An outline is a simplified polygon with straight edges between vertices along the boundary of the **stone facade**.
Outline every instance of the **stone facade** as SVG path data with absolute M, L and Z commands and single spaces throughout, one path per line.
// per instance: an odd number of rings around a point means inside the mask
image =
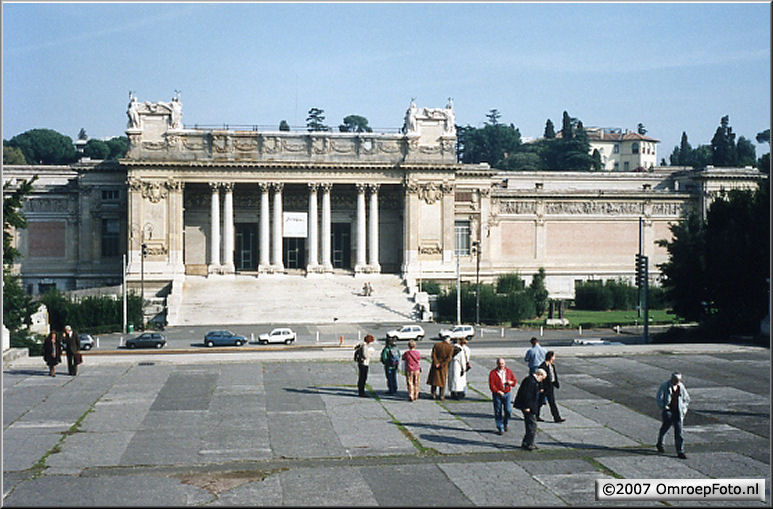
M 118 163 L 86 162 L 70 166 L 13 166 L 4 168 L 4 180 L 40 175 L 25 206 L 30 226 L 14 235 L 23 256 L 16 268 L 32 294 L 54 285 L 63 290 L 121 283 L 121 255 L 127 254 L 127 280 L 161 295 L 190 276 L 225 277 L 240 273 L 262 277 L 285 272 L 313 278 L 345 272 L 354 275 L 384 272 L 400 274 L 411 288 L 420 280 L 454 281 L 457 250 L 463 279 L 475 279 L 477 262 L 471 246 L 480 243 L 480 278 L 492 282 L 499 274 L 518 271 L 527 282 L 543 266 L 552 298 L 572 298 L 576 280 L 634 277 L 634 255 L 639 251 L 639 219 L 643 218 L 642 251 L 650 257 L 650 277 L 658 279 L 657 264 L 666 260 L 666 253 L 655 241 L 670 238 L 669 226 L 691 209 L 703 212 L 721 189 L 756 186 L 764 176 L 752 169 L 712 169 L 656 168 L 647 172 L 500 172 L 485 165 L 464 165 L 456 163 L 453 102 L 442 108 L 419 108 L 411 101 L 401 133 L 272 132 L 184 128 L 179 96 L 166 103 L 139 102 L 132 97 L 129 104 L 129 154 Z

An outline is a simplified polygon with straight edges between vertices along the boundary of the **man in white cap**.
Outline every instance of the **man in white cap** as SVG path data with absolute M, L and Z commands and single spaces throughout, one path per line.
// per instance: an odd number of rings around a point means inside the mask
M 671 374 L 670 380 L 664 382 L 659 388 L 656 397 L 657 403 L 662 413 L 662 425 L 660 429 L 656 446 L 658 451 L 664 453 L 663 438 L 671 426 L 674 426 L 675 445 L 678 457 L 681 459 L 687 459 L 684 451 L 683 422 L 690 400 L 689 395 L 682 381 L 682 375 L 677 372 Z

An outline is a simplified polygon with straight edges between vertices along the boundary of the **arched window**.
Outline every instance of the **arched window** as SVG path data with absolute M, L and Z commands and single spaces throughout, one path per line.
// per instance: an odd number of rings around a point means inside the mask
M 634 154 L 638 154 L 639 152 L 639 144 L 638 142 L 634 142 L 632 145 L 632 153 Z

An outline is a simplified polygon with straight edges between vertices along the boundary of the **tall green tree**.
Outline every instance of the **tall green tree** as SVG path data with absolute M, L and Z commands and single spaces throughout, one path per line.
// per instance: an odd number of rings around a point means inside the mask
M 687 134 L 683 131 L 681 138 L 680 145 L 675 147 L 670 157 L 670 163 L 674 166 L 691 166 L 693 161 L 693 150 L 688 140 Z
M 520 131 L 512 123 L 508 125 L 499 122 L 500 114 L 497 109 L 492 109 L 487 115 L 487 121 L 482 128 L 467 126 L 457 128 L 457 154 L 460 162 L 474 164 L 485 162 L 496 168 L 503 168 L 508 157 L 517 153 L 521 146 L 521 138 Z
M 553 122 L 549 119 L 547 119 L 544 131 L 543 136 L 546 139 L 551 139 L 555 138 L 555 131 Z
M 15 136 L 9 140 L 9 145 L 19 148 L 23 153 L 29 164 L 43 164 L 47 165 L 62 164 L 68 164 L 77 160 L 76 151 L 71 138 L 50 129 L 33 129 Z
M 540 267 L 537 274 L 534 275 L 530 286 L 531 292 L 534 300 L 536 313 L 540 318 L 543 315 L 547 308 L 549 294 L 545 285 L 545 272 L 544 268 Z
M 339 132 L 355 132 L 359 133 L 366 132 L 372 132 L 372 128 L 369 127 L 367 118 L 359 115 L 349 115 L 343 118 L 343 123 L 339 127 Z
M 762 155 L 757 161 L 756 165 L 759 170 L 760 171 L 767 174 L 770 174 L 771 163 L 770 162 L 770 152 L 768 149 L 768 152 Z M 756 134 L 756 141 L 760 144 L 767 143 L 769 149 L 770 143 L 770 129 L 767 129 Z
M 23 290 L 20 277 L 12 273 L 12 267 L 21 255 L 17 249 L 13 247 L 12 231 L 24 228 L 28 225 L 23 211 L 24 198 L 31 193 L 34 181 L 38 179 L 36 175 L 30 179 L 25 181 L 14 183 L 10 180 L 3 185 L 3 322 L 13 336 L 30 323 L 30 317 L 36 310 L 38 306 L 34 304 L 30 296 Z
M 28 164 L 26 160 L 22 151 L 16 147 L 11 146 L 7 141 L 8 140 L 3 140 L 3 165 L 23 165 Z
M 739 136 L 736 146 L 737 156 L 736 154 L 737 165 L 742 167 L 745 166 L 754 166 L 756 163 L 756 150 L 752 142 L 743 136 Z
M 330 130 L 328 126 L 324 124 L 325 117 L 324 110 L 314 107 L 309 110 L 308 115 L 306 119 L 308 131 L 312 132 L 317 131 L 328 131 Z
M 106 141 L 106 143 L 110 151 L 108 158 L 112 160 L 116 160 L 125 157 L 129 147 L 129 142 L 127 136 L 117 136 L 119 137 L 114 137 Z
M 109 159 L 110 149 L 106 142 L 102 140 L 91 138 L 93 139 L 88 140 L 84 148 L 84 155 L 92 159 L 101 160 Z
M 768 284 L 765 280 L 770 277 L 770 251 L 769 182 L 764 181 L 758 190 L 733 190 L 715 200 L 709 208 L 705 223 L 695 213 L 671 227 L 672 241 L 661 240 L 657 243 L 666 248 L 670 259 L 659 266 L 663 276 L 663 286 L 678 315 L 688 320 L 697 320 L 722 335 L 739 334 L 753 334 L 759 331 L 760 321 L 768 312 Z
M 737 157 L 735 139 L 735 134 L 729 124 L 729 116 L 726 115 L 721 118 L 720 125 L 715 132 L 711 142 L 712 158 L 712 164 L 716 166 L 737 166 Z

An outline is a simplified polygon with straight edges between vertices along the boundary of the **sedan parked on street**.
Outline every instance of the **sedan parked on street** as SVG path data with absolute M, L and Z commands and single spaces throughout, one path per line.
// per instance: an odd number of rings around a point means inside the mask
M 207 333 L 204 338 L 204 343 L 207 347 L 220 346 L 240 346 L 246 343 L 247 341 L 245 337 L 234 333 L 228 330 L 215 330 Z
M 126 342 L 126 348 L 130 349 L 151 347 L 159 349 L 164 347 L 166 344 L 166 338 L 162 334 L 155 332 L 145 332 L 137 337 L 128 339 Z
M 259 344 L 276 343 L 284 343 L 288 345 L 296 341 L 296 333 L 289 328 L 277 328 L 268 333 L 259 334 L 258 342 Z
M 386 338 L 396 340 L 416 340 L 418 341 L 424 338 L 425 332 L 421 326 L 415 325 L 405 325 L 399 329 L 391 330 L 386 333 Z

